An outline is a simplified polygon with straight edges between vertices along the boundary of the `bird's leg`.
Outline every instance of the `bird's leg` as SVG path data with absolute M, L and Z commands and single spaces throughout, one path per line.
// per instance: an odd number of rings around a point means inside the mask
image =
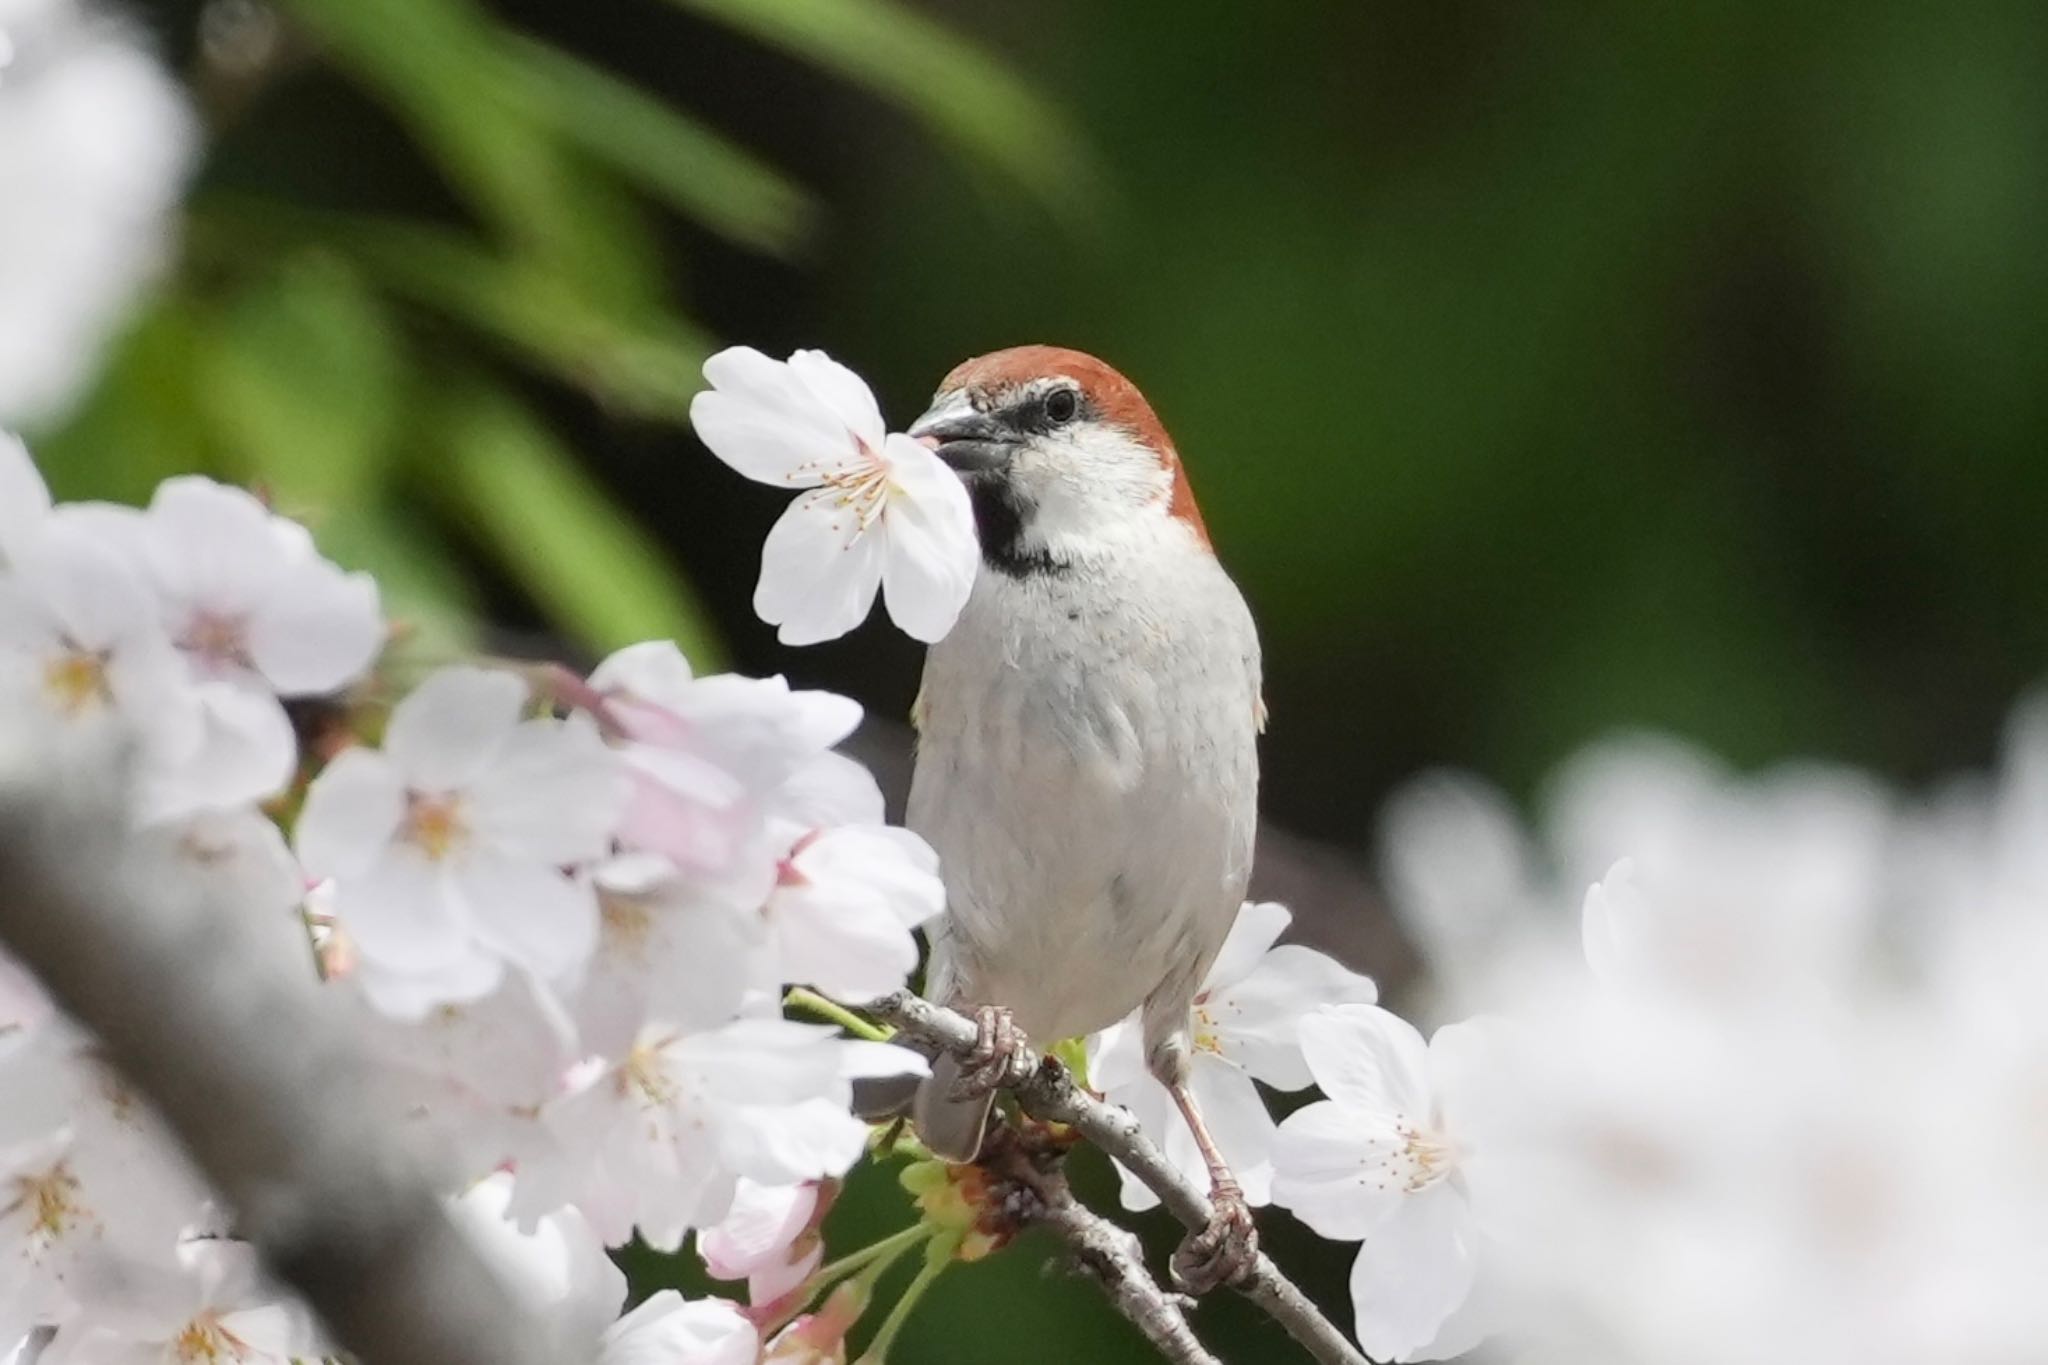
M 961 1075 L 948 1093 L 949 1098 L 960 1100 L 977 1099 L 1028 1077 L 1037 1064 L 1037 1057 L 1022 1032 L 1015 1027 L 1009 1008 L 983 1004 L 972 1011 L 977 1028 L 977 1039 L 972 1049 L 960 1058 Z
M 1170 1267 L 1178 1286 L 1190 1293 L 1200 1295 L 1237 1281 L 1251 1269 L 1259 1252 L 1256 1228 L 1242 1190 L 1212 1138 L 1184 1077 L 1169 1084 L 1170 1093 L 1190 1128 L 1210 1173 L 1212 1211 L 1206 1228 L 1188 1236 L 1174 1254 Z

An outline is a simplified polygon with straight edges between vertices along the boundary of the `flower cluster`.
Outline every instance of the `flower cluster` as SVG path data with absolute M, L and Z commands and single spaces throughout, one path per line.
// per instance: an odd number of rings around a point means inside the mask
M 1423 1036 L 1384 1010 L 1348 1005 L 1302 1023 L 1307 1062 L 1326 1097 L 1280 1124 L 1272 1195 L 1323 1235 L 1361 1242 L 1352 1285 L 1361 1344 L 1376 1358 L 1446 1359 L 1499 1332 L 1529 1359 L 1682 1363 L 1773 1355 L 1813 1362 L 2015 1361 L 2037 1354 L 2048 1324 L 2036 1287 L 2048 1271 L 2048 1162 L 2040 1099 L 2048 1093 L 2048 1007 L 2038 986 L 2048 948 L 2048 703 L 2019 711 L 1995 782 L 1959 784 L 1931 802 L 1907 803 L 1857 772 L 1807 765 L 1742 779 L 1675 744 L 1634 740 L 1597 747 L 1569 766 L 1554 789 L 1545 841 L 1526 836 L 1502 799 L 1468 779 L 1429 778 L 1396 802 L 1388 821 L 1389 882 L 1418 937 L 1432 948 L 1440 1015 L 1490 1011 Z
M 604 1250 L 635 1238 L 672 1250 L 694 1231 L 711 1269 L 748 1281 L 758 1309 L 800 1288 L 817 1266 L 824 1191 L 864 1153 L 870 1130 L 850 1109 L 854 1081 L 922 1072 L 920 1056 L 783 1015 L 784 986 L 799 981 L 854 1000 L 900 988 L 919 960 L 915 928 L 944 909 L 935 856 L 915 835 L 887 825 L 873 777 L 835 750 L 862 716 L 853 701 L 767 679 L 699 675 L 665 642 L 621 650 L 586 679 L 472 666 L 439 667 L 404 688 L 371 581 L 322 559 L 305 530 L 245 492 L 196 477 L 166 481 L 146 508 L 53 503 L 21 444 L 0 441 L 0 705 L 60 754 L 97 762 L 122 744 L 134 752 L 134 855 L 276 943 L 275 967 L 345 1001 L 381 1059 L 389 1123 L 425 1127 L 462 1162 L 450 1212 L 560 1334 L 561 1354 L 666 1352 L 673 1337 L 746 1344 L 775 1323 L 723 1304 L 648 1305 L 616 1324 L 625 1286 Z M 1 1340 L 53 1326 L 52 1358 L 95 1360 L 159 1349 L 177 1358 L 286 1359 L 323 1351 L 304 1314 L 258 1278 L 232 1224 L 142 1105 L 16 968 L 0 973 L 0 1142 Z

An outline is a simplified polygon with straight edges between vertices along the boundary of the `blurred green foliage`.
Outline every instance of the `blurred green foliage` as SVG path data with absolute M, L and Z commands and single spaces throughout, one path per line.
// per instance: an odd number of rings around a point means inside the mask
M 1389 785 L 1428 763 L 1472 765 L 1526 792 L 1571 748 L 1618 724 L 1674 728 L 1744 762 L 1820 751 L 1912 778 L 1985 758 L 2003 712 L 2048 656 L 2048 82 L 2048 27 L 2024 0 L 1542 5 L 1516 0 L 1034 0 L 640 0 L 605 6 L 473 0 L 161 0 L 144 11 L 198 90 L 216 133 L 180 263 L 74 421 L 38 444 L 62 493 L 140 499 L 163 474 L 198 468 L 264 483 L 449 650 L 490 622 L 590 653 L 641 635 L 674 635 L 698 663 L 797 672 L 900 715 L 913 692 L 916 650 L 883 630 L 793 656 L 747 610 L 759 536 L 779 507 L 702 454 L 682 428 L 701 357 L 715 344 L 824 345 L 874 379 L 898 422 L 962 356 L 1027 340 L 1084 346 L 1131 373 L 1178 437 L 1216 540 L 1263 620 L 1273 723 L 1265 748 L 1267 808 L 1302 828 L 1359 846 Z M 1143 1358 L 1090 1287 L 1041 1274 L 1046 1249 L 1028 1245 L 947 1278 L 899 1342 L 902 1362 Z M 1346 1255 L 1271 1217 L 1276 1256 L 1341 1306 Z M 907 1216 L 887 1176 L 850 1190 L 831 1231 L 847 1247 Z M 1263 1359 L 1285 1348 L 1239 1304 L 1200 1310 L 1226 1358 Z M 1091 1162 L 1088 1195 L 1108 1207 L 1114 1182 Z M 642 1257 L 643 1289 L 676 1272 Z

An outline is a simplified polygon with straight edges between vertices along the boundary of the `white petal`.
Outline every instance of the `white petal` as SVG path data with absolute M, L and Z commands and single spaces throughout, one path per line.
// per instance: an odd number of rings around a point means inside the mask
M 770 1108 L 743 1108 L 734 1112 L 721 1141 L 720 1152 L 729 1168 L 746 1177 L 773 1183 L 787 1183 L 843 1175 L 865 1151 L 868 1126 L 849 1112 L 845 1103 L 818 1098 Z
M 1128 1017 L 1091 1037 L 1088 1044 L 1089 1082 L 1099 1091 L 1116 1091 L 1135 1085 L 1147 1075 L 1139 1014 L 1135 1009 Z
M 1367 1236 L 1354 1263 L 1350 1280 L 1359 1345 L 1374 1359 L 1401 1361 L 1419 1358 L 1414 1353 L 1429 1345 L 1471 1292 L 1477 1269 L 1477 1240 L 1466 1199 L 1446 1183 L 1404 1199 L 1398 1211 Z
M 46 486 L 21 440 L 10 433 L 0 430 L 0 566 L 4 566 L 41 526 L 51 507 L 51 500 Z
M 843 825 L 880 825 L 886 818 L 886 803 L 875 777 L 862 763 L 846 755 L 830 751 L 819 755 L 798 769 L 768 796 L 768 814 L 805 828 L 821 828 Z
M 1291 913 L 1282 905 L 1272 902 L 1247 902 L 1242 905 L 1222 946 L 1204 982 L 1203 990 L 1212 992 L 1229 986 L 1250 974 L 1291 923 Z
M 283 555 L 271 528 L 272 514 L 250 493 L 198 476 L 179 476 L 160 483 L 147 510 L 145 550 L 151 576 L 161 586 L 174 612 L 198 609 L 231 617 L 249 613 L 271 593 Z
M 405 816 L 405 790 L 396 768 L 383 753 L 354 747 L 339 754 L 311 784 L 295 829 L 294 843 L 310 877 L 352 877 L 364 873 L 382 858 Z
M 1340 1240 L 1360 1239 L 1390 1216 L 1405 1195 L 1403 1185 L 1390 1178 L 1389 1163 L 1399 1152 L 1403 1141 L 1389 1124 L 1325 1100 L 1296 1111 L 1279 1125 L 1273 1144 L 1273 1202 L 1288 1209 L 1320 1236 Z
M 721 1299 L 686 1301 L 675 1290 L 661 1290 L 613 1325 L 605 1334 L 598 1365 L 754 1365 L 759 1349 L 759 1335 L 737 1306 Z
M 479 852 L 452 876 L 475 935 L 499 953 L 545 980 L 556 980 L 581 969 L 597 943 L 599 914 L 594 891 L 548 867 Z
M 882 576 L 886 605 L 893 621 L 911 637 L 932 644 L 947 635 L 969 598 L 980 562 L 973 512 L 964 484 L 932 451 L 904 434 L 888 437 L 891 486 L 882 518 L 889 545 Z
M 859 448 L 847 431 L 822 431 L 817 422 L 796 411 L 761 406 L 718 392 L 703 392 L 693 398 L 690 411 L 692 425 L 702 442 L 724 463 L 751 480 L 791 489 L 818 487 L 826 474 L 852 469 L 861 457 Z
M 696 1246 L 712 1277 L 724 1280 L 744 1279 L 755 1270 L 785 1255 L 808 1223 L 817 1206 L 817 1186 L 809 1183 L 775 1187 L 744 1179 L 737 1188 L 732 1209 L 718 1225 L 701 1231 Z
M 440 868 L 409 846 L 399 844 L 363 873 L 335 879 L 334 912 L 337 920 L 365 958 L 374 959 L 410 973 L 425 975 L 456 964 L 473 953 L 464 910 L 446 883 Z
M 511 674 L 470 667 L 448 667 L 435 672 L 394 708 L 384 738 L 384 749 L 413 788 L 443 794 L 466 786 L 486 770 L 514 731 L 528 696 L 526 685 Z
M 690 664 L 673 641 L 655 640 L 628 646 L 615 652 L 602 662 L 589 678 L 592 688 L 607 694 L 621 693 L 660 706 L 673 706 L 687 695 L 693 676 Z
M 290 781 L 297 766 L 297 739 L 290 721 L 277 699 L 267 692 L 230 681 L 204 681 L 193 690 L 198 703 L 199 734 L 196 748 L 174 764 L 156 764 L 147 775 L 144 802 L 153 815 L 171 816 L 260 802 L 280 793 Z
M 630 779 L 617 753 L 608 748 L 585 716 L 566 721 L 543 719 L 522 723 L 510 735 L 470 793 L 469 807 L 478 832 L 504 852 L 538 862 L 560 865 L 580 863 L 606 853 L 631 793 Z
M 1390 1115 L 1402 1115 L 1425 1124 L 1433 1113 L 1427 1046 L 1412 1025 L 1378 1006 L 1346 1005 L 1321 1009 L 1303 1018 L 1300 1024 L 1301 1045 L 1308 1066 L 1323 1094 L 1354 1109 Z
M 886 427 L 875 398 L 867 383 L 851 370 L 820 350 L 807 349 L 794 352 L 788 362 L 790 370 L 855 436 L 872 448 L 879 449 L 885 441 Z
M 1270 1202 L 1273 1176 L 1272 1150 L 1276 1132 L 1275 1123 L 1250 1076 L 1216 1056 L 1196 1056 L 1190 1074 L 1190 1088 L 1210 1133 L 1250 1204 L 1260 1207 Z
M 1308 1011 L 1325 1005 L 1374 1003 L 1377 997 L 1373 980 L 1352 972 L 1324 954 L 1300 945 L 1283 945 L 1268 952 L 1255 969 L 1228 988 L 1212 993 L 1202 1007 L 1211 1017 L 1224 1052 L 1258 1080 L 1282 1090 L 1299 1090 L 1314 1081 L 1300 1046 L 1300 1021 Z
M 761 573 L 754 597 L 755 612 L 764 621 L 779 626 L 778 638 L 787 645 L 806 645 L 837 638 L 860 624 L 870 611 L 882 577 L 885 548 L 879 535 L 858 531 L 851 523 L 851 513 L 836 506 L 836 494 L 825 490 L 798 498 L 775 523 L 763 545 Z
M 254 666 L 280 695 L 290 697 L 334 692 L 363 675 L 374 661 L 385 637 L 376 584 L 366 573 L 349 574 L 318 558 L 302 561 L 286 569 L 274 592 L 248 623 L 247 643 Z

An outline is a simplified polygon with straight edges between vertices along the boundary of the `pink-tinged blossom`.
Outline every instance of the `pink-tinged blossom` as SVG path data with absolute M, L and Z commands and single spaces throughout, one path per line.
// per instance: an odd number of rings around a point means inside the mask
M 452 667 L 436 673 L 394 708 L 381 751 L 358 747 L 342 753 L 312 784 L 296 832 L 297 849 L 310 875 L 333 880 L 333 914 L 358 954 L 360 986 L 381 1007 L 412 1014 L 432 1003 L 476 998 L 494 987 L 508 965 L 546 982 L 563 982 L 582 970 L 598 940 L 599 906 L 589 882 L 563 870 L 604 856 L 627 799 L 628 784 L 617 758 L 585 718 L 521 720 L 528 689 L 510 674 Z
M 1189 1085 L 1204 1118 L 1251 1204 L 1267 1203 L 1271 1187 L 1274 1123 L 1254 1081 L 1291 1092 L 1312 1083 L 1300 1046 L 1301 1019 L 1321 1005 L 1349 1002 L 1370 1004 L 1377 998 L 1374 983 L 1315 950 L 1296 945 L 1273 946 L 1292 920 L 1286 908 L 1272 903 L 1245 903 L 1193 1004 Z M 1137 1014 L 1090 1039 L 1090 1080 L 1111 1102 L 1126 1107 L 1178 1168 L 1198 1182 L 1207 1182 L 1206 1163 L 1169 1092 L 1147 1070 Z M 1120 1166 L 1122 1202 L 1133 1211 L 1156 1207 L 1158 1196 Z
M 724 462 L 754 481 L 803 492 L 772 528 L 764 546 L 754 608 L 787 645 L 811 644 L 845 635 L 870 613 L 878 587 L 897 626 L 927 643 L 944 637 L 966 603 L 979 563 L 972 509 L 963 483 L 931 450 L 906 435 L 888 432 L 871 390 L 857 375 L 819 351 L 797 351 L 785 364 L 746 347 L 734 347 L 707 359 L 703 372 L 713 387 L 694 398 L 690 416 L 700 438 Z
M 700 1230 L 695 1244 L 709 1274 L 715 1279 L 746 1282 L 749 1301 L 756 1309 L 771 1305 L 801 1286 L 822 1261 L 823 1243 L 817 1231 L 829 1204 L 828 1191 L 837 1186 L 813 1181 L 795 1185 L 773 1186 L 742 1178 L 737 1184 L 731 1209 L 719 1223 Z
M 938 856 L 922 838 L 904 828 L 876 825 L 827 829 L 804 836 L 783 862 L 778 886 L 761 911 L 773 941 L 779 980 L 807 983 L 832 996 L 860 1002 L 901 988 L 918 963 L 915 929 L 945 911 L 945 889 L 938 875 Z
M 769 829 L 785 812 L 818 813 L 820 789 L 833 795 L 825 809 L 843 819 L 873 811 L 879 820 L 879 795 L 844 771 L 849 761 L 830 753 L 861 721 L 859 704 L 830 692 L 791 689 L 782 678 L 757 679 L 728 674 L 696 678 L 676 646 L 666 641 L 634 645 L 611 656 L 592 674 L 590 685 L 604 700 L 606 717 L 623 732 L 619 746 L 634 779 L 634 795 L 620 828 L 621 841 L 634 850 L 662 855 L 697 892 L 749 908 L 757 906 L 775 883 L 775 862 L 799 832 Z
M 297 745 L 280 699 L 335 693 L 366 673 L 385 636 L 375 583 L 365 574 L 344 572 L 318 554 L 303 527 L 273 514 L 248 492 L 199 477 L 178 477 L 161 483 L 145 513 L 128 518 L 120 536 L 154 590 L 166 630 L 186 662 L 201 704 L 203 734 L 197 752 L 161 781 L 153 804 L 172 811 L 261 801 L 283 789 L 297 766 Z M 103 512 L 99 523 L 111 529 L 119 524 Z

